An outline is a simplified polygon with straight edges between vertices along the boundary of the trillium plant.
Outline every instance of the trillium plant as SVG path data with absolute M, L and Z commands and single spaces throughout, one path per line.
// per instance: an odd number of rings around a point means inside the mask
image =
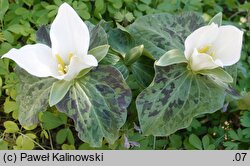
M 226 95 L 233 95 L 233 88 L 235 64 L 239 61 L 241 53 L 243 34 L 241 30 L 231 25 L 221 25 L 222 19 L 222 13 L 218 14 L 206 25 L 201 17 L 195 13 L 184 13 L 180 15 L 162 14 L 147 15 L 140 18 L 126 28 L 119 25 L 115 28 L 110 27 L 110 23 L 105 25 L 105 31 L 102 27 L 105 21 L 95 26 L 89 22 L 83 22 L 71 6 L 64 2 L 59 8 L 56 17 L 50 26 L 40 28 L 37 33 L 38 44 L 26 45 L 18 49 L 12 49 L 1 58 L 10 58 L 17 63 L 16 71 L 20 80 L 20 90 L 17 100 L 19 104 L 19 121 L 24 126 L 31 126 L 40 123 L 39 114 L 47 110 L 48 105 L 65 114 L 73 120 L 80 139 L 94 147 L 102 146 L 103 138 L 111 145 L 118 139 L 120 130 L 127 120 L 127 110 L 132 98 L 131 89 L 136 85 L 141 90 L 135 101 L 141 131 L 143 135 L 167 136 L 180 129 L 188 127 L 195 116 L 202 114 L 215 112 L 223 107 Z
M 3 58 L 9 58 L 15 61 L 20 67 L 24 69 L 31 74 L 38 77 L 46 77 L 51 76 L 57 79 L 69 81 L 75 78 L 80 71 L 87 68 L 94 67 L 98 65 L 97 59 L 92 55 L 88 54 L 89 42 L 90 40 L 89 31 L 86 25 L 80 18 L 74 10 L 69 5 L 65 3 L 59 8 L 58 13 L 55 19 L 51 25 L 50 32 L 51 48 L 45 44 L 41 44 L 27 45 L 19 49 L 13 49 L 3 56 Z
M 59 7 L 57 16 L 51 25 L 49 34 L 46 34 L 46 28 L 40 30 L 41 41 L 45 40 L 45 44 L 40 43 L 32 45 L 27 45 L 18 49 L 12 49 L 2 57 L 12 59 L 22 68 L 29 73 L 26 73 L 20 69 L 16 71 L 20 77 L 21 85 L 20 94 L 18 98 L 20 111 L 19 116 L 20 123 L 24 126 L 31 126 L 38 123 L 37 117 L 39 112 L 45 111 L 48 105 L 52 106 L 56 105 L 57 110 L 66 114 L 73 119 L 78 132 L 79 138 L 93 146 L 101 146 L 103 137 L 111 144 L 117 139 L 119 130 L 125 122 L 127 113 L 126 109 L 130 102 L 131 92 L 122 76 L 118 70 L 111 66 L 98 65 L 98 61 L 105 57 L 109 48 L 107 44 L 107 36 L 104 30 L 98 26 L 94 27 L 91 23 L 85 24 L 69 4 L 64 3 Z

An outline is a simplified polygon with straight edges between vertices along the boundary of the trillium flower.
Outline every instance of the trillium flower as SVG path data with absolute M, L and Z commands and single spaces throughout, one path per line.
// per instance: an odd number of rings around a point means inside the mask
M 12 49 L 1 58 L 10 58 L 17 63 L 20 67 L 24 69 L 29 73 L 35 76 L 40 77 L 46 77 L 51 76 L 60 80 L 65 80 L 69 81 L 76 77 L 79 72 L 84 69 L 99 65 L 96 59 L 93 55 L 88 55 L 88 51 L 90 38 L 88 29 L 86 25 L 77 14 L 72 7 L 70 7 L 67 3 L 63 3 L 58 9 L 58 13 L 56 17 L 51 26 L 50 32 L 51 44 L 51 48 L 46 45 L 42 44 L 27 45 L 19 49 Z
M 234 64 L 239 61 L 241 52 L 242 44 L 243 32 L 237 28 L 231 25 L 221 26 L 220 27 L 216 24 L 212 23 L 212 24 L 202 27 L 196 30 L 186 38 L 185 43 L 185 49 L 184 53 L 186 58 L 189 61 L 189 65 L 192 71 L 198 71 L 208 69 L 213 69 L 219 67 L 229 66 Z

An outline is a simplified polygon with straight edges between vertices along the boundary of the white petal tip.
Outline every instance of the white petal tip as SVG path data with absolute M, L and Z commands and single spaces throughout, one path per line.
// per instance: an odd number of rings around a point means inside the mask
M 13 55 L 13 53 L 14 53 L 19 50 L 16 50 L 18 49 L 13 48 L 10 50 L 1 57 L 1 59 L 4 58 L 12 59 Z
M 59 6 L 58 13 L 60 12 L 64 12 L 71 11 L 75 12 L 75 10 L 67 3 L 65 2 Z
M 92 55 L 86 55 L 85 57 L 84 55 L 84 60 L 86 64 L 87 64 L 91 67 L 95 67 L 98 66 L 98 62 L 96 58 Z
M 6 58 L 8 58 L 7 55 L 3 55 L 1 58 L 1 59 Z
M 67 7 L 73 8 L 67 3 L 65 2 L 61 4 L 59 8 L 59 9 L 62 8 L 69 8 Z
M 219 25 L 213 22 L 209 25 L 215 27 L 219 27 Z

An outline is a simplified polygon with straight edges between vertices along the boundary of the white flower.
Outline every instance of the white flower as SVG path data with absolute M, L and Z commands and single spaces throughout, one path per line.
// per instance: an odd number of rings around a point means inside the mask
M 98 65 L 96 58 L 92 55 L 88 55 L 89 42 L 90 38 L 88 29 L 85 24 L 77 14 L 72 7 L 70 7 L 67 3 L 63 3 L 58 9 L 58 13 L 56 17 L 51 26 L 50 35 L 52 46 L 51 48 L 46 45 L 42 44 L 27 45 L 19 49 L 12 49 L 1 58 L 10 58 L 17 63 L 20 67 L 24 69 L 31 74 L 38 77 L 46 77 L 51 76 L 60 80 L 65 80 L 69 81 L 76 77 L 79 72 L 84 69 Z
M 243 32 L 237 28 L 233 26 L 229 25 L 217 27 L 219 26 L 213 23 L 210 25 L 204 26 L 196 30 L 186 38 L 185 43 L 185 49 L 184 53 L 186 58 L 189 62 L 189 67 L 190 65 L 191 70 L 196 71 L 207 69 L 213 69 L 219 67 L 229 66 L 234 64 L 239 61 L 241 52 L 242 44 Z

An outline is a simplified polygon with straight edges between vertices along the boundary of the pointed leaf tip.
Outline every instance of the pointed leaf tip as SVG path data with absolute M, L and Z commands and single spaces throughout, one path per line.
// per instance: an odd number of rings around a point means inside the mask
M 89 54 L 94 56 L 97 60 L 99 63 L 107 54 L 110 46 L 108 45 L 102 45 L 97 47 L 96 47 L 92 49 L 88 52 Z
M 144 45 L 141 45 L 137 46 L 133 48 L 125 55 L 125 59 L 124 59 L 126 64 L 129 65 L 133 64 L 142 54 L 144 49 Z
M 160 66 L 167 66 L 180 63 L 186 63 L 187 61 L 183 53 L 180 51 L 176 49 L 172 49 L 174 50 L 171 50 L 167 52 L 162 56 L 161 56 L 159 60 L 156 61 L 155 65 Z
M 222 12 L 220 12 L 214 16 L 210 21 L 208 24 L 209 25 L 213 23 L 218 24 L 216 25 L 221 26 L 222 22 Z
M 214 68 L 216 69 L 205 70 L 199 71 L 197 72 L 203 75 L 207 75 L 214 78 L 215 79 L 222 81 L 220 82 L 228 83 L 232 83 L 233 81 L 233 79 L 231 75 L 221 68 Z
M 73 82 L 69 81 L 59 80 L 61 81 L 54 82 L 51 89 L 49 99 L 49 104 L 51 108 L 53 106 L 60 102 L 69 90 L 72 84 L 72 83 Z

